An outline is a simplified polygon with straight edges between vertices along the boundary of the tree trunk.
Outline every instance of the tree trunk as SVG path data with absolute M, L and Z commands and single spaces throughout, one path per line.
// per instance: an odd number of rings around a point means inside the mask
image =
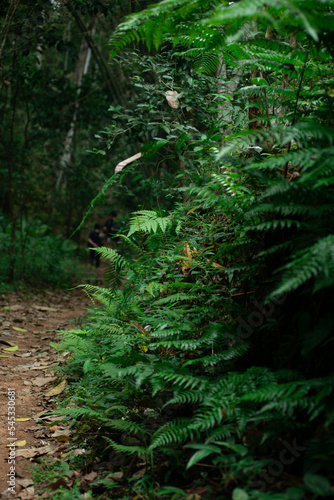
M 65 179 L 65 173 L 72 160 L 75 131 L 80 103 L 79 99 L 77 99 L 74 111 L 70 125 L 64 141 L 62 154 L 59 160 L 59 168 L 56 174 L 56 180 L 51 199 L 49 214 L 49 224 L 52 225 L 53 214 L 57 198 L 58 198 L 57 194 L 61 188 L 64 190 L 66 186 Z M 76 66 L 74 77 L 74 83 L 77 88 L 77 97 L 79 98 L 81 92 L 81 88 L 83 77 L 88 73 L 89 65 L 91 60 L 92 52 L 85 38 L 83 38 L 81 43 L 78 60 Z M 92 32 L 94 35 L 95 29 L 93 26 Z

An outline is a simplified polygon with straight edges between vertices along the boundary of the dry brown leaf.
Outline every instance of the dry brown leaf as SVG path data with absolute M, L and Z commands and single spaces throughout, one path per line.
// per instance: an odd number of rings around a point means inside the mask
M 57 479 L 55 482 L 45 485 L 45 489 L 46 488 L 53 490 L 53 491 L 58 490 L 59 487 L 62 486 L 68 489 L 69 489 L 69 487 L 68 483 L 65 479 L 61 477 L 62 478 Z
M 39 378 L 32 379 L 32 383 L 37 386 L 40 387 L 47 384 L 47 383 L 52 382 L 58 378 L 56 377 L 37 377 Z
M 46 445 L 46 446 L 38 448 L 25 449 L 16 451 L 16 456 L 20 456 L 26 458 L 30 458 L 46 454 L 50 454 L 54 452 L 55 451 L 57 447 L 54 445 Z
M 13 311 L 22 310 L 24 307 L 21 305 L 12 305 L 11 307 L 10 305 L 10 310 Z
M 53 426 L 48 429 L 52 432 L 54 432 L 60 430 L 60 426 L 56 425 Z
M 165 96 L 169 105 L 173 108 L 175 109 L 178 108 L 179 104 L 179 100 L 177 99 L 182 95 L 175 91 L 166 91 L 165 94 Z
M 47 416 L 42 417 L 44 416 L 38 417 L 36 415 L 35 419 L 44 420 L 48 422 L 60 422 L 65 419 L 65 416 L 63 415 L 54 415 L 50 416 L 46 415 Z M 42 414 L 48 411 L 47 409 L 46 411 L 42 412 Z M 50 425 L 49 423 L 48 425 Z
M 187 260 L 182 260 L 182 272 L 185 273 L 186 273 L 186 271 L 192 267 L 193 263 L 194 262 L 192 260 L 195 253 L 196 255 L 197 251 L 195 248 L 191 249 L 190 245 L 187 243 L 186 242 L 182 252 L 183 256 L 187 258 Z
M 145 468 L 143 468 L 139 470 L 134 473 L 132 477 L 143 477 L 147 471 L 147 469 Z
M 51 397 L 60 394 L 65 389 L 67 382 L 65 378 L 62 382 L 55 387 L 43 395 L 46 397 Z
M 72 451 L 71 450 L 71 455 L 74 456 L 78 456 L 82 455 L 86 453 L 86 450 L 84 449 L 77 449 Z
M 115 168 L 115 174 L 121 171 L 128 165 L 132 163 L 138 159 L 142 157 L 142 153 L 138 153 L 118 163 L 116 167 Z
M 57 312 L 58 310 L 59 309 L 45 306 L 33 305 L 32 308 L 43 311 Z
M 98 477 L 98 473 L 94 471 L 93 471 L 88 474 L 84 476 L 83 477 L 84 480 L 87 481 L 91 482 L 92 481 Z
M 0 342 L 2 344 L 10 346 L 13 346 L 13 343 L 11 343 L 5 340 L 1 339 Z
M 119 480 L 123 478 L 124 474 L 124 473 L 120 471 L 121 472 L 116 472 L 109 474 L 106 478 L 106 479 L 110 479 Z
M 29 487 L 23 490 L 17 494 L 17 497 L 21 499 L 22 500 L 28 500 L 32 499 L 33 496 L 35 491 L 34 486 L 29 486 Z
M 58 429 L 57 429 L 53 432 L 52 437 L 66 436 L 70 436 L 71 432 L 69 429 L 67 429 L 61 430 L 59 426 L 52 426 L 54 427 L 58 427 Z M 52 429 L 51 427 L 50 430 Z
M 66 442 L 71 440 L 73 439 L 69 436 L 63 434 L 58 436 L 57 437 L 57 442 Z
M 29 486 L 34 484 L 33 481 L 34 480 L 28 479 L 16 479 L 16 483 L 23 487 L 23 488 L 27 488 Z
M 30 368 L 33 370 L 44 370 L 54 366 L 57 366 L 57 364 L 48 364 L 41 366 L 36 366 Z M 40 365 L 46 362 L 40 362 L 42 363 L 38 363 L 38 365 Z
M 213 261 L 212 266 L 216 268 L 226 269 L 227 268 L 215 262 L 214 263 Z

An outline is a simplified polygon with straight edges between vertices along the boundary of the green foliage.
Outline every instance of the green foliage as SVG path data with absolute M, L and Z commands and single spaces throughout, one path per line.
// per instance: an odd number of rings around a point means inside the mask
M 38 220 L 23 220 L 14 245 L 15 269 L 14 279 L 18 281 L 20 280 L 31 285 L 39 285 L 42 283 L 48 283 L 59 286 L 67 286 L 74 282 L 82 273 L 82 268 L 77 255 L 78 247 L 74 242 L 64 239 L 63 236 L 51 234 L 49 228 Z M 11 224 L 7 223 L 0 229 L 0 242 L 3 253 L 0 266 L 0 281 L 7 281 L 10 273 L 11 229 Z
M 110 262 L 110 287 L 85 287 L 104 306 L 92 314 L 85 329 L 63 333 L 62 349 L 73 352 L 66 370 L 75 380 L 73 394 L 58 411 L 68 413 L 78 425 L 88 421 L 102 427 L 106 450 L 145 459 L 150 479 L 179 495 L 178 484 L 191 484 L 199 477 L 207 499 L 230 495 L 235 500 L 309 498 L 330 495 L 333 481 L 333 413 L 332 334 L 334 320 L 332 308 L 333 280 L 333 80 L 331 74 L 334 53 L 331 2 L 267 2 L 242 0 L 238 3 L 176 0 L 165 0 L 123 21 L 111 41 L 116 52 L 130 41 L 142 39 L 161 51 L 154 57 L 145 57 L 141 67 L 145 74 L 134 78 L 140 94 L 146 98 L 138 112 L 114 110 L 119 124 L 123 114 L 125 122 L 107 134 L 110 147 L 121 131 L 133 131 L 159 155 L 158 165 L 173 159 L 180 166 L 173 179 L 173 209 L 147 207 L 132 214 L 128 235 L 122 238 L 134 251 L 132 260 L 103 248 L 100 254 Z M 187 62 L 217 53 L 226 67 L 218 79 L 212 75 L 213 63 L 197 73 Z M 155 108 L 156 95 L 167 88 L 184 95 L 180 108 Z M 172 72 L 174 85 L 162 84 L 172 59 L 188 71 L 183 88 L 176 72 Z M 155 150 L 151 142 L 162 139 L 168 141 Z M 282 458 L 288 449 L 293 456 L 288 465 Z M 157 78 L 150 82 L 148 66 Z M 291 452 L 296 442 L 301 452 Z M 130 56 L 136 68 L 138 56 Z M 221 34 L 209 45 L 213 34 Z M 146 160 L 154 165 L 154 155 Z

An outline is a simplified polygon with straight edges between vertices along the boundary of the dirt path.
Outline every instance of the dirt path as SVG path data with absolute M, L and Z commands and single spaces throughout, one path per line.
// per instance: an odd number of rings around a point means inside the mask
M 20 498 L 21 500 L 34 498 L 34 488 L 31 482 L 33 462 L 38 456 L 59 453 L 61 428 L 54 429 L 50 420 L 44 419 L 41 413 L 54 407 L 54 398 L 44 396 L 47 392 L 62 381 L 60 376 L 54 372 L 53 367 L 65 360 L 54 348 L 50 347 L 50 341 L 57 341 L 57 331 L 74 328 L 78 322 L 78 318 L 83 317 L 92 304 L 83 290 L 77 289 L 69 291 L 46 291 L 34 293 L 13 293 L 0 296 L 0 411 L 1 415 L 0 436 L 0 497 L 5 498 Z M 15 494 L 9 494 L 10 478 L 15 482 Z M 16 439 L 21 446 L 7 446 Z M 9 351 L 5 349 L 18 346 L 17 350 Z M 18 419 L 31 419 L 26 421 L 13 420 Z

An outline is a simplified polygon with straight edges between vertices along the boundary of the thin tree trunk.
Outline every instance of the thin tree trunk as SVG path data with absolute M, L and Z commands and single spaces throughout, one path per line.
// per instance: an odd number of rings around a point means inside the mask
M 56 181 L 52 192 L 51 197 L 48 221 L 49 225 L 52 225 L 53 214 L 57 198 L 57 194 L 62 186 L 63 190 L 65 189 L 65 185 L 64 181 L 65 173 L 72 159 L 74 138 L 76 125 L 80 105 L 80 101 L 78 98 L 76 101 L 72 119 L 63 144 L 63 150 L 59 160 L 59 167 L 56 173 Z M 78 60 L 76 66 L 74 77 L 74 82 L 77 87 L 77 97 L 79 98 L 81 91 L 81 87 L 83 78 L 88 72 L 92 54 L 91 50 L 87 43 L 85 38 L 83 38 L 81 43 Z M 93 27 L 92 32 L 94 35 L 95 31 L 95 27 Z
M 9 31 L 13 17 L 18 6 L 20 2 L 20 0 L 17 0 L 16 2 L 13 0 L 13 4 L 12 2 L 10 6 L 14 8 L 13 9 L 12 12 L 8 21 L 7 29 L 4 35 L 3 39 L 1 43 L 0 50 L 0 58 L 1 58 L 3 50 L 6 40 L 8 36 Z M 4 31 L 5 27 L 10 11 L 10 9 L 9 9 L 6 16 L 1 34 L 2 37 L 2 32 Z
M 56 190 L 59 189 L 67 166 L 71 160 L 73 141 L 77 119 L 80 104 L 77 100 L 71 123 L 64 142 L 64 146 L 62 155 L 60 159 L 60 169 L 56 183 Z M 92 52 L 85 39 L 82 40 L 82 41 L 74 78 L 74 82 L 78 88 L 77 95 L 79 97 L 81 92 L 81 88 L 83 77 L 88 73 L 89 65 L 91 60 Z M 96 30 L 93 27 L 93 32 Z
M 65 4 L 67 8 L 72 15 L 79 29 L 84 36 L 89 47 L 90 47 L 93 56 L 101 72 L 105 79 L 105 82 L 109 91 L 110 95 L 120 103 L 124 105 L 124 98 L 120 89 L 118 85 L 116 84 L 117 80 L 117 75 L 112 75 L 109 67 L 106 63 L 101 53 L 89 34 L 89 30 L 85 26 L 78 12 L 72 7 L 70 3 L 66 1 Z
M 233 99 L 233 95 L 237 88 L 242 75 L 242 68 L 236 68 L 232 76 L 232 79 L 228 79 L 227 74 L 227 69 L 226 64 L 221 58 L 220 63 L 217 71 L 218 83 L 218 88 L 217 93 L 228 97 L 228 99 L 223 101 L 219 104 L 219 110 L 218 115 L 221 120 L 225 122 L 228 126 L 225 132 L 225 136 L 231 135 L 232 132 L 230 128 L 233 118 L 233 105 L 232 103 Z
M 70 42 L 71 38 L 71 24 L 70 19 L 67 24 L 66 30 L 65 37 L 66 42 Z M 65 73 L 68 69 L 69 50 L 67 49 L 66 51 L 64 63 L 64 71 Z

